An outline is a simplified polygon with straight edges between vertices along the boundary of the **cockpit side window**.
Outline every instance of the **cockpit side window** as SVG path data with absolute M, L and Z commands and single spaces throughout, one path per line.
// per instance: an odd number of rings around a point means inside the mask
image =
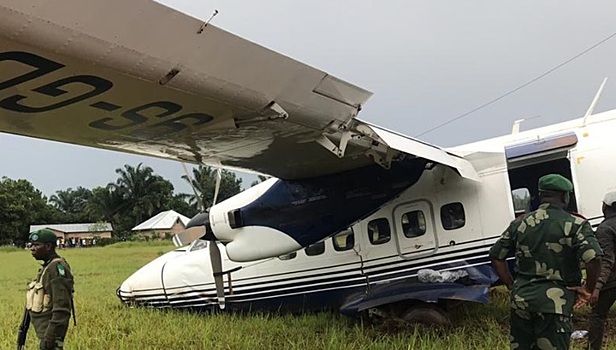
M 287 254 L 279 256 L 278 258 L 281 260 L 289 260 L 293 259 L 297 256 L 297 252 L 292 252 Z
M 314 256 L 319 255 L 324 253 L 325 249 L 325 245 L 324 241 L 322 241 L 311 245 L 304 249 L 307 256 Z
M 190 252 L 197 251 L 202 249 L 207 248 L 207 246 L 208 242 L 204 240 L 198 239 L 199 240 L 195 240 L 189 247 L 188 251 Z M 214 244 L 216 243 L 211 243 Z

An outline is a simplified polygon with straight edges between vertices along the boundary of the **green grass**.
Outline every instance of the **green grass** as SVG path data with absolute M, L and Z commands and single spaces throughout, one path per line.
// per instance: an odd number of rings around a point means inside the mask
M 11 252 L 23 251 L 22 250 L 22 249 L 15 246 L 6 245 L 4 246 L 0 246 L 0 253 Z
M 246 315 L 213 314 L 209 315 L 126 307 L 121 305 L 115 294 L 115 290 L 123 280 L 138 268 L 161 254 L 173 249 L 169 243 L 121 243 L 105 247 L 60 250 L 60 254 L 68 260 L 75 276 L 77 326 L 69 329 L 65 349 L 137 349 L 141 350 L 160 349 L 347 349 L 453 349 L 508 349 L 508 309 L 506 292 L 499 288 L 492 291 L 492 303 L 485 305 L 466 303 L 452 313 L 453 326 L 446 329 L 429 329 L 393 323 L 377 326 L 370 326 L 334 313 L 307 314 L 299 316 L 285 315 L 279 316 L 257 313 Z M 0 284 L 3 288 L 0 298 L 0 349 L 11 349 L 15 347 L 15 335 L 22 314 L 26 284 L 36 273 L 38 264 L 26 250 L 0 249 Z M 584 329 L 588 310 L 583 310 L 576 318 L 576 329 Z M 31 328 L 28 339 L 27 349 L 37 349 L 36 336 Z M 616 337 L 612 331 L 608 340 L 606 349 L 616 349 Z M 573 349 L 583 349 L 583 342 L 574 342 Z
M 128 241 L 115 243 L 108 246 L 110 248 L 126 248 L 137 247 L 141 248 L 148 247 L 165 247 L 170 249 L 174 249 L 172 242 L 168 240 L 153 240 L 149 241 Z

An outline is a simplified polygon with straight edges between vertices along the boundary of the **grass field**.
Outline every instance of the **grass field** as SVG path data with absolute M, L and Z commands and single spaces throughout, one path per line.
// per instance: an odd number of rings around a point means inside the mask
M 433 330 L 393 323 L 385 325 L 370 326 L 334 313 L 309 314 L 301 316 L 277 316 L 262 314 L 238 315 L 200 315 L 188 313 L 123 307 L 115 295 L 115 290 L 124 279 L 142 265 L 173 248 L 170 244 L 141 243 L 82 249 L 67 249 L 59 251 L 71 264 L 75 278 L 77 326 L 70 326 L 65 349 L 244 349 L 461 349 L 508 349 L 508 311 L 505 290 L 493 289 L 493 302 L 487 305 L 467 304 L 453 312 L 453 326 L 447 329 Z M 38 264 L 26 250 L 3 248 L 0 252 L 0 280 L 3 291 L 0 295 L 0 349 L 14 349 L 16 332 L 22 314 L 26 284 L 36 273 Z M 575 318 L 576 329 L 585 329 L 585 319 L 589 310 L 582 310 Z M 612 327 L 607 344 L 606 349 L 616 349 L 616 329 Z M 37 341 L 32 328 L 28 337 L 27 349 L 37 349 Z M 572 349 L 583 349 L 585 341 L 575 341 Z

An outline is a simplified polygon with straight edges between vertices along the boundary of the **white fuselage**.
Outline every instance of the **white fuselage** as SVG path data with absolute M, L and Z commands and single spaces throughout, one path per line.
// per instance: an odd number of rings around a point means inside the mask
M 611 162 L 616 152 L 616 139 L 611 135 L 616 129 L 615 111 L 594 115 L 583 126 L 581 119 L 457 147 L 449 151 L 463 156 L 473 164 L 480 178 L 479 182 L 462 178 L 449 167 L 438 165 L 424 172 L 417 183 L 367 217 L 355 223 L 347 230 L 309 247 L 284 256 L 245 263 L 233 262 L 223 253 L 223 271 L 239 269 L 225 275 L 225 290 L 228 306 L 240 308 L 291 309 L 311 309 L 325 307 L 343 308 L 376 287 L 415 278 L 419 269 L 467 271 L 472 278 L 484 274 L 492 283 L 494 279 L 486 269 L 488 262 L 487 251 L 514 216 L 511 184 L 524 182 L 518 175 L 524 173 L 531 185 L 548 170 L 553 171 L 551 162 L 569 172 L 573 184 L 577 211 L 597 224 L 601 218 L 601 198 L 607 191 L 616 187 L 616 166 Z M 170 252 L 147 265 L 126 280 L 118 290 L 122 301 L 163 307 L 206 307 L 216 304 L 213 278 L 209 264 L 208 249 L 201 249 L 205 242 L 199 241 L 193 245 Z M 531 141 L 537 147 L 534 152 L 515 159 L 506 159 L 505 148 Z M 548 148 L 541 141 L 564 132 L 573 133 L 577 140 L 576 144 Z M 444 296 L 436 292 L 433 300 L 421 300 L 435 302 Z M 249 190 L 241 196 L 246 201 L 250 194 Z M 348 235 L 353 235 L 353 241 L 348 241 Z

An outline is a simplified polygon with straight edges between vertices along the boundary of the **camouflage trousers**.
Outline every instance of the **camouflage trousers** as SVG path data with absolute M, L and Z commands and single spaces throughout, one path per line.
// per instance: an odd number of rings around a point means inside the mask
M 612 288 L 605 290 L 601 290 L 597 304 L 592 309 L 591 315 L 589 319 L 589 328 L 588 349 L 595 350 L 601 349 L 604 333 L 604 329 L 608 314 L 611 307 L 616 300 L 616 288 Z
M 57 339 L 55 342 L 55 346 L 52 348 L 47 347 L 45 343 L 44 339 L 41 339 L 39 345 L 39 349 L 42 350 L 63 350 L 63 346 L 64 344 L 63 340 Z
M 529 311 L 512 309 L 510 316 L 510 349 L 523 350 L 537 349 L 544 350 L 567 350 L 570 346 L 570 339 L 572 331 L 572 317 L 558 314 L 527 312 Z

